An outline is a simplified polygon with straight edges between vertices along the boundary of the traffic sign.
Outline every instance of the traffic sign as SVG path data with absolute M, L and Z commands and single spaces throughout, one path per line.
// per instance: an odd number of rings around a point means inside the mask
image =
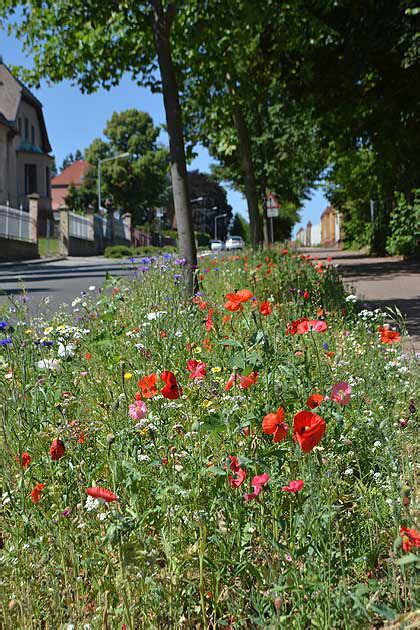
M 270 218 L 274 218 L 278 217 L 279 213 L 279 209 L 280 205 L 277 199 L 273 193 L 269 193 L 267 196 L 267 217 Z

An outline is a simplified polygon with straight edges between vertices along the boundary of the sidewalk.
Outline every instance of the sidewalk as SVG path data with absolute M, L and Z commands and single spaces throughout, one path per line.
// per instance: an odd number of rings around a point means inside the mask
M 0 262 L 0 269 L 4 268 L 6 269 L 14 267 L 18 268 L 26 266 L 31 266 L 35 264 L 42 264 L 64 260 L 66 259 L 66 256 L 55 256 L 49 257 L 45 257 L 34 259 L 17 261 L 5 262 Z
M 339 270 L 348 289 L 352 291 L 365 303 L 367 308 L 384 308 L 396 306 L 405 317 L 407 326 L 415 351 L 420 352 L 420 262 L 404 261 L 400 258 L 367 257 L 365 253 L 331 249 L 309 248 L 302 248 L 302 252 L 309 253 L 312 257 L 323 260 L 329 257 L 333 258 L 333 263 L 338 264 Z

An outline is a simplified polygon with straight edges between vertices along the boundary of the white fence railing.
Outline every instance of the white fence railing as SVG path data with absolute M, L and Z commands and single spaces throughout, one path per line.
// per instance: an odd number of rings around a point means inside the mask
M 31 219 L 29 213 L 24 211 L 0 205 L 0 237 L 16 240 L 31 242 Z
M 90 227 L 90 222 L 88 218 L 69 211 L 69 236 L 75 238 L 86 240 L 93 240 L 92 233 Z

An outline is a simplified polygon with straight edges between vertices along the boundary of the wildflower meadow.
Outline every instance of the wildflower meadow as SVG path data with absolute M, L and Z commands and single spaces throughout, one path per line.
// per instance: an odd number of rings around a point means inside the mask
M 103 288 L 92 287 L 61 312 L 39 315 L 24 298 L 3 309 L 0 326 L 2 551 L 2 628 L 94 629 L 191 628 L 380 628 L 389 622 L 415 624 L 419 608 L 416 574 L 419 564 L 420 533 L 416 529 L 416 479 L 419 373 L 415 357 L 404 344 L 406 332 L 398 313 L 361 310 L 354 296 L 347 294 L 334 266 L 283 248 L 235 256 L 202 257 L 197 271 L 198 291 L 190 300 L 183 289 L 183 261 L 170 254 L 132 260 L 132 278 L 108 278 Z

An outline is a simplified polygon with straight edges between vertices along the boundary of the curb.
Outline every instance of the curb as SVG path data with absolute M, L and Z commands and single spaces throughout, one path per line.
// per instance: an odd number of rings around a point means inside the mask
M 57 261 L 66 260 L 67 256 L 55 256 L 57 257 L 45 258 L 41 258 L 37 259 L 20 261 L 4 262 L 0 262 L 0 269 L 7 268 L 17 267 L 17 268 L 39 264 L 57 262 Z

